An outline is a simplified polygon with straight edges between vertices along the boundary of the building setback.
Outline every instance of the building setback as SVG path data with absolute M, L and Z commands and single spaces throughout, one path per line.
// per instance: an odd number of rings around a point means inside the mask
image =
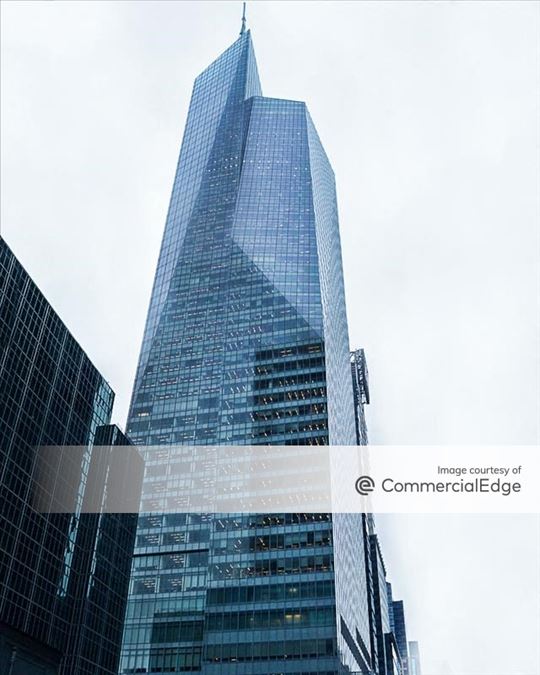
M 0 671 L 11 675 L 81 675 L 86 674 L 113 675 L 117 670 L 137 515 L 80 514 L 87 472 L 108 469 L 108 464 L 99 468 L 93 443 L 116 446 L 130 443 L 117 427 L 109 426 L 114 394 L 4 241 L 0 239 Z M 33 499 L 33 479 L 38 459 L 37 446 L 71 446 L 68 465 L 75 466 L 78 496 L 72 513 L 45 514 L 37 511 Z M 142 480 L 142 458 L 132 447 L 129 452 L 115 458 L 116 471 L 122 472 L 122 463 L 128 455 Z M 109 461 L 102 453 L 100 462 Z

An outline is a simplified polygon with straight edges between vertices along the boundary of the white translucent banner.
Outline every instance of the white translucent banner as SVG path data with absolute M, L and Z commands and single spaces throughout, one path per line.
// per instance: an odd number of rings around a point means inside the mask
M 156 446 L 139 448 L 145 462 L 142 492 L 140 485 L 141 461 L 134 447 L 93 447 L 91 465 L 101 469 L 87 472 L 84 491 L 80 487 L 79 459 L 88 448 L 39 448 L 34 476 L 34 504 L 42 512 L 84 512 L 295 513 L 360 513 L 540 513 L 540 450 L 533 446 L 242 446 Z M 106 470 L 113 457 L 115 472 Z

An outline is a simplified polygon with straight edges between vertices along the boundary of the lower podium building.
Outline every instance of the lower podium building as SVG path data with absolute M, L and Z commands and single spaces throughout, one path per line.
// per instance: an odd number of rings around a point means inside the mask
M 109 425 L 114 394 L 6 244 L 0 238 L 0 674 L 5 675 L 114 675 L 117 671 L 137 514 L 82 513 L 87 475 L 120 475 L 125 461 L 141 482 L 143 466 L 139 453 L 116 426 Z M 61 446 L 67 452 L 70 466 L 75 466 L 78 498 L 71 513 L 47 513 L 37 510 L 33 497 L 40 446 Z M 96 452 L 96 445 L 108 446 L 112 452 Z M 128 446 L 113 456 L 113 447 Z M 102 480 L 100 489 L 106 491 L 108 483 Z M 136 480 L 131 487 L 137 492 Z
M 420 659 L 419 647 L 418 642 L 414 641 L 410 641 L 408 647 L 409 645 L 409 675 L 422 675 Z

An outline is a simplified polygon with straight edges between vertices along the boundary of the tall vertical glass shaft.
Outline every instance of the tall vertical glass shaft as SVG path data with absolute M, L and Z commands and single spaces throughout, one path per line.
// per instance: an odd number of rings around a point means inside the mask
M 196 79 L 172 193 L 129 414 L 128 433 L 135 443 L 148 447 L 144 499 L 157 507 L 140 517 L 123 648 L 121 673 L 201 671 L 207 673 L 338 673 L 344 666 L 363 673 L 370 661 L 361 517 L 300 514 L 271 516 L 158 514 L 182 461 L 182 445 L 245 444 L 356 444 L 355 420 L 334 175 L 304 102 L 262 97 L 250 32 L 246 32 Z

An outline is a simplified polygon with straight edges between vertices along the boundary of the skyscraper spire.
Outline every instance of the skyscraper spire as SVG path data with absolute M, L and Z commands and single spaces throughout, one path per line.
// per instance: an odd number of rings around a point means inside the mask
M 242 21 L 240 35 L 243 35 L 245 31 L 246 27 L 246 18 L 245 14 L 246 10 L 246 2 L 243 2 L 243 8 Z

